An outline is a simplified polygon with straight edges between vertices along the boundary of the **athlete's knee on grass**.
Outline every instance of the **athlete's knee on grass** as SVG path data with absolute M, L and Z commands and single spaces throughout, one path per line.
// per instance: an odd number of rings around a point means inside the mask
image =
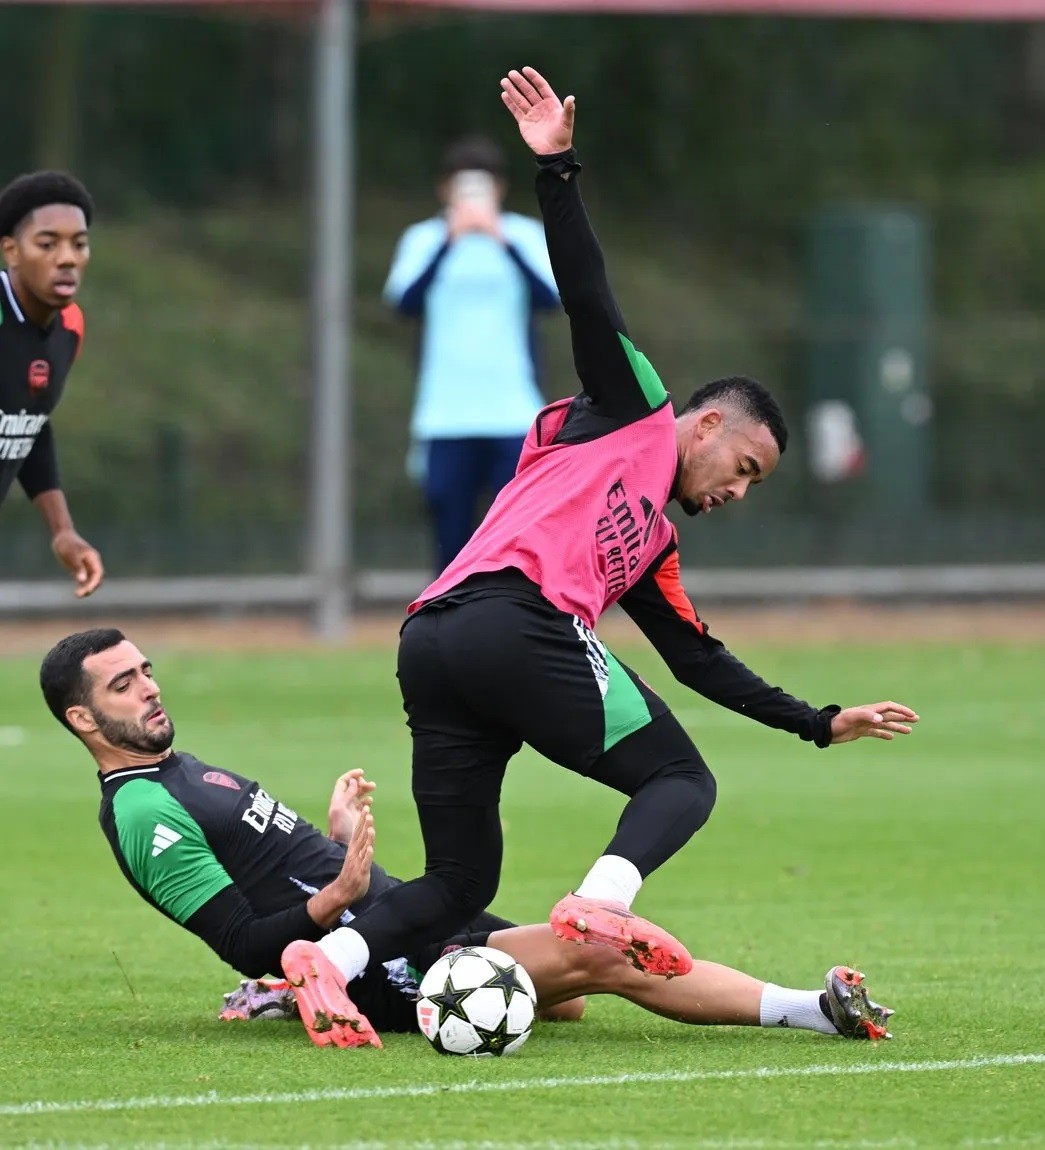
M 557 1022 L 568 1022 L 579 1021 L 583 1016 L 586 1006 L 586 999 L 581 996 L 538 1010 L 538 1016 L 542 1021 Z

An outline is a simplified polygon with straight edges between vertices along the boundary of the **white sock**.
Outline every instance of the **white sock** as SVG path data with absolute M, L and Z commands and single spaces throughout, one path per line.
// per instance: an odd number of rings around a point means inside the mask
M 760 1004 L 760 1026 L 765 1027 L 780 1027 L 812 1030 L 831 1035 L 838 1035 L 838 1030 L 820 1008 L 821 992 L 785 988 L 766 982 Z
M 347 983 L 361 975 L 368 965 L 370 954 L 367 943 L 357 931 L 348 927 L 342 927 L 334 930 L 319 940 L 317 944 L 326 956 L 345 977 Z
M 630 907 L 642 884 L 642 878 L 637 868 L 628 860 L 618 856 L 606 855 L 599 858 L 575 892 L 578 896 L 606 901 L 622 902 L 626 907 Z

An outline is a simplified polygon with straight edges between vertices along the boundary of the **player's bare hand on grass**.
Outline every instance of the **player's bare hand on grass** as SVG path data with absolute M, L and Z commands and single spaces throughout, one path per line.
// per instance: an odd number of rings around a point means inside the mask
M 52 550 L 58 560 L 74 578 L 76 582 L 75 596 L 82 598 L 90 595 L 99 587 L 104 577 L 104 567 L 99 552 L 74 531 L 66 530 L 57 533 L 52 540 Z
M 521 136 L 536 155 L 550 155 L 565 151 L 572 147 L 575 112 L 575 98 L 571 95 L 561 101 L 546 80 L 534 68 L 526 67 L 521 71 L 512 70 L 501 80 L 502 100 L 517 122 Z
M 335 783 L 328 810 L 329 837 L 335 841 L 347 844 L 351 841 L 361 813 L 371 806 L 375 783 L 365 778 L 363 769 L 356 768 L 341 775 Z
M 832 745 L 853 741 L 865 737 L 892 740 L 896 734 L 905 735 L 911 733 L 912 725 L 918 722 L 919 716 L 907 706 L 890 701 L 848 708 L 835 715 L 831 723 Z

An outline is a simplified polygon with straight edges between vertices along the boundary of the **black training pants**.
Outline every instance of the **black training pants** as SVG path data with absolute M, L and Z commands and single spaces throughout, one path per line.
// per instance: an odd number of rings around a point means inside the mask
M 715 800 L 715 782 L 693 743 L 661 699 L 612 655 L 580 620 L 558 610 L 535 593 L 487 590 L 428 607 L 415 615 L 403 627 L 399 651 L 398 675 L 413 742 L 413 789 L 426 851 L 426 875 L 389 891 L 351 925 L 367 940 L 373 960 L 383 961 L 452 934 L 488 906 L 497 891 L 502 859 L 502 839 L 498 805 L 506 765 L 524 742 L 555 763 L 596 780 L 631 797 L 605 853 L 627 857 L 645 877 L 681 848 L 708 818 Z

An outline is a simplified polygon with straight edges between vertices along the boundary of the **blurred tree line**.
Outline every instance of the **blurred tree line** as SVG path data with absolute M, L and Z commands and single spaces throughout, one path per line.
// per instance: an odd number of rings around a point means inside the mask
M 361 21 L 356 83 L 358 184 L 357 319 L 358 505 L 363 522 L 382 520 L 390 500 L 399 506 L 402 530 L 416 535 L 418 504 L 402 474 L 401 451 L 412 383 L 410 340 L 377 299 L 395 236 L 418 212 L 431 212 L 433 173 L 445 141 L 467 130 L 514 139 L 496 92 L 505 69 L 531 62 L 579 100 L 579 139 L 600 232 L 628 273 L 618 283 L 632 323 L 679 394 L 712 371 L 753 368 L 798 397 L 803 222 L 822 203 L 866 201 L 916 204 L 932 222 L 935 388 L 949 397 L 938 409 L 937 503 L 945 510 L 971 505 L 986 491 L 1035 512 L 1024 482 L 1003 458 L 1034 457 L 1045 429 L 1040 311 L 1045 305 L 1045 25 L 947 24 L 735 18 L 440 15 Z M 0 5 L 9 105 L 0 125 L 4 178 L 37 165 L 71 167 L 89 183 L 105 227 L 86 290 L 106 299 L 104 314 L 89 310 L 89 348 L 119 349 L 120 370 L 85 353 L 76 377 L 88 379 L 94 399 L 70 397 L 63 406 L 84 436 L 63 434 L 63 457 L 94 519 L 146 517 L 217 525 L 237 520 L 247 498 L 260 519 L 299 527 L 307 408 L 308 211 L 311 173 L 312 34 L 307 22 L 217 12 Z M 126 375 L 152 389 L 123 400 L 129 420 L 149 429 L 139 445 L 91 420 L 100 395 L 127 395 Z M 113 477 L 159 460 L 164 473 L 154 498 L 128 486 L 114 493 Z M 529 157 L 513 148 L 513 208 L 532 212 Z M 801 470 L 793 468 L 778 497 L 785 512 L 802 503 Z M 269 531 L 269 554 L 283 564 L 301 540 Z M 694 351 L 693 323 L 724 332 L 716 349 Z M 273 396 L 293 396 L 295 413 L 267 419 Z M 552 339 L 553 364 L 568 371 L 568 351 L 560 330 Z M 256 347 L 260 325 L 278 342 Z
M 496 83 L 507 67 L 533 60 L 563 88 L 579 93 L 584 152 L 608 197 L 702 221 L 739 218 L 749 225 L 754 249 L 805 205 L 847 195 L 935 194 L 955 177 L 1040 155 L 1045 116 L 1045 25 L 947 24 L 752 18 L 447 16 L 362 24 L 358 62 L 358 146 L 362 179 L 410 189 L 429 179 L 444 141 L 464 129 L 506 134 Z M 308 183 L 310 40 L 308 22 L 80 6 L 5 7 L 0 13 L 9 85 L 23 96 L 18 114 L 0 121 L 0 154 L 37 167 L 59 162 L 81 170 L 110 208 L 145 198 L 187 206 L 247 189 L 299 194 Z

